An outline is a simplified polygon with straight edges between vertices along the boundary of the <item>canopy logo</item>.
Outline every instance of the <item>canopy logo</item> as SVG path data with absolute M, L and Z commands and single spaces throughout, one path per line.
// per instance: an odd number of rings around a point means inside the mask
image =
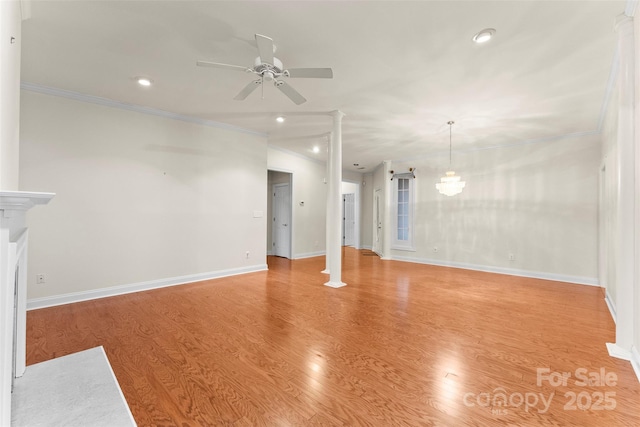
M 507 393 L 504 387 L 499 387 L 490 392 L 477 393 L 469 392 L 464 394 L 463 403 L 468 407 L 476 406 L 490 408 L 493 415 L 506 415 L 510 409 L 523 408 L 526 412 L 533 411 L 542 414 L 547 413 L 556 394 L 555 390 L 547 394 L 540 392 L 519 392 Z M 558 372 L 552 371 L 548 368 L 537 368 L 536 383 L 537 387 L 550 386 L 554 388 L 571 386 L 595 388 L 610 387 L 616 387 L 618 379 L 617 374 L 602 368 L 596 371 L 591 371 L 586 368 L 579 368 L 572 372 Z M 563 394 L 564 400 L 563 410 L 612 410 L 616 408 L 615 391 L 591 391 L 583 390 L 578 392 L 574 391 L 568 391 Z

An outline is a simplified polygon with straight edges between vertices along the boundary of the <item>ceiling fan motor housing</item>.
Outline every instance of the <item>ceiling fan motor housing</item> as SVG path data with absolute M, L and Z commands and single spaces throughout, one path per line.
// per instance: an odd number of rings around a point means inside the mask
M 254 72 L 262 76 L 264 79 L 269 81 L 274 79 L 275 77 L 279 77 L 283 72 L 283 64 L 278 58 L 274 57 L 273 60 L 274 64 L 264 63 L 262 62 L 260 57 L 257 57 L 254 62 Z

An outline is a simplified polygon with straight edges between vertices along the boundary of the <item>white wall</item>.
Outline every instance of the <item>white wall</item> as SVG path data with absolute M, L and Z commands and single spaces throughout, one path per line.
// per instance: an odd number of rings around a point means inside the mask
M 359 191 L 359 187 L 357 183 L 347 182 L 343 181 L 341 184 L 341 194 L 351 194 L 351 193 L 355 194 Z
M 34 299 L 148 282 L 239 272 L 265 268 L 266 215 L 254 219 L 255 210 L 266 214 L 267 144 L 266 137 L 26 91 L 22 91 L 20 180 L 22 188 L 56 192 L 56 197 L 46 210 L 32 211 L 28 218 L 32 236 L 29 255 L 29 298 Z M 45 274 L 46 284 L 35 284 L 35 274 Z
M 316 161 L 282 150 L 269 146 L 267 165 L 269 170 L 288 172 L 292 174 L 292 259 L 324 255 L 326 241 L 325 237 L 326 197 L 327 186 L 323 181 L 326 175 L 326 165 L 322 162 Z M 300 206 L 300 202 L 304 202 L 304 206 Z
M 448 168 L 448 155 L 404 163 L 393 162 L 392 166 L 396 171 L 417 166 L 415 225 L 415 252 L 391 250 L 392 258 L 504 272 L 591 284 L 597 284 L 597 232 L 598 174 L 600 159 L 600 137 L 595 134 L 591 136 L 568 138 L 532 144 L 454 154 L 454 169 L 466 182 L 466 187 L 460 195 L 450 197 L 439 194 L 434 185 Z M 509 261 L 509 254 L 516 256 L 514 261 Z

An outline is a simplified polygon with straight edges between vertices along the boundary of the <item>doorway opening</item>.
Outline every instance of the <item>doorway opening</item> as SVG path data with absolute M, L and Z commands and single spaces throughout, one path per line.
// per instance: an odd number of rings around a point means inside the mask
M 291 259 L 292 245 L 292 174 L 287 172 L 268 170 L 268 185 L 267 210 L 269 213 L 267 224 L 267 255 L 277 256 Z
M 373 217 L 374 226 L 372 247 L 372 251 L 381 256 L 382 252 L 382 230 L 383 226 L 382 207 L 382 189 L 376 189 L 374 195 L 374 219 Z
M 360 249 L 360 184 L 346 181 L 343 181 L 341 186 L 342 192 L 342 221 L 341 225 L 342 229 L 342 246 L 349 246 Z

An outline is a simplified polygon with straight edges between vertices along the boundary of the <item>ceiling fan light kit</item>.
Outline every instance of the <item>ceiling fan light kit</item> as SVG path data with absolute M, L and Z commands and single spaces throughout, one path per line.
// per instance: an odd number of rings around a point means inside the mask
M 435 184 L 436 189 L 442 194 L 448 196 L 452 196 L 461 193 L 467 182 L 461 180 L 461 176 L 456 176 L 454 171 L 450 170 L 446 172 L 445 177 L 441 177 L 440 182 Z M 451 168 L 452 148 L 452 137 L 451 137 L 453 121 L 449 121 L 448 124 L 450 128 L 450 166 Z
M 286 83 L 282 78 L 333 78 L 333 73 L 331 68 L 298 68 L 284 69 L 282 61 L 273 55 L 276 49 L 271 38 L 258 34 L 254 34 L 259 55 L 255 60 L 252 68 L 228 64 L 205 61 L 197 61 L 195 65 L 205 67 L 220 68 L 246 72 L 258 75 L 260 78 L 251 82 L 236 95 L 235 100 L 244 100 L 259 86 L 263 86 L 265 81 L 270 82 L 298 106 L 307 100 L 291 86 Z

